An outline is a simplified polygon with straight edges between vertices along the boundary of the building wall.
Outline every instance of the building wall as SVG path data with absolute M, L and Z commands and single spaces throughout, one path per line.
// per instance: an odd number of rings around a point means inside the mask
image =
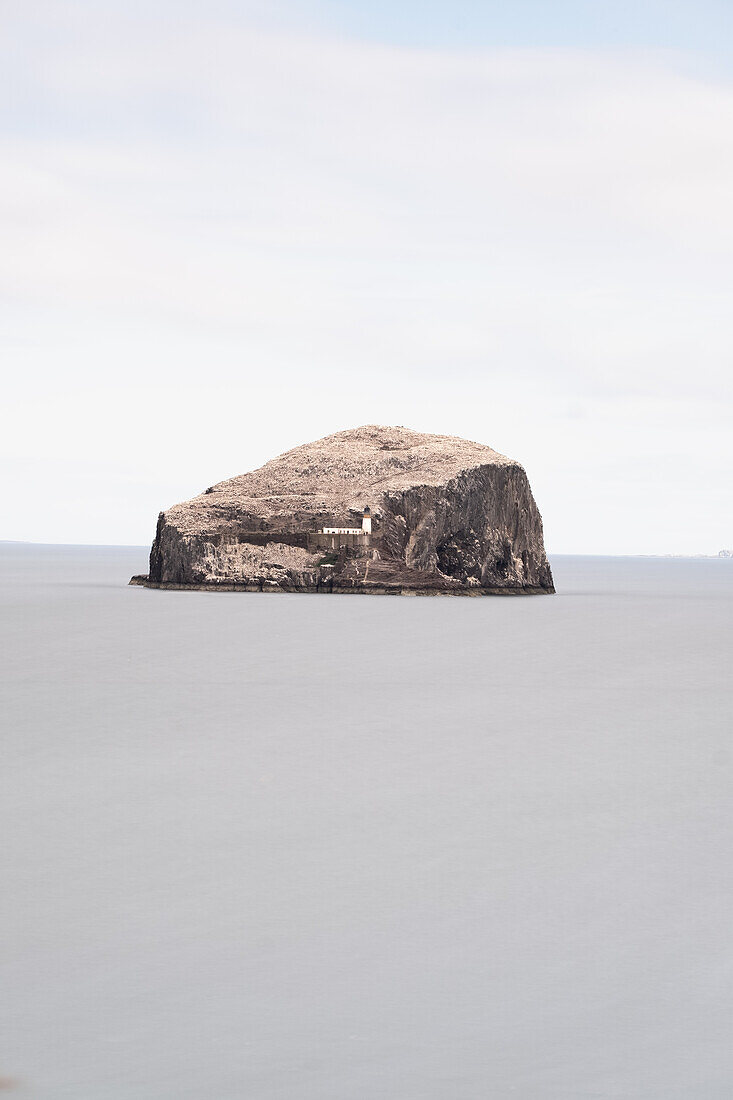
M 318 549 L 336 551 L 342 547 L 348 547 L 367 548 L 371 543 L 371 536 L 362 532 L 345 534 L 318 532 L 308 532 L 308 550 L 313 551 Z
M 231 536 L 224 541 L 247 543 L 258 546 L 263 546 L 274 543 L 306 548 L 307 544 L 308 532 L 277 531 L 273 530 L 270 531 L 246 532 Z
M 299 532 L 272 531 L 239 533 L 224 540 L 230 542 L 248 543 L 258 547 L 274 543 L 307 548 L 311 552 L 318 550 L 332 551 L 344 547 L 366 548 L 381 542 L 378 537 L 357 529 L 355 533 L 341 533 L 340 528 L 338 533 L 325 533 L 321 531 Z

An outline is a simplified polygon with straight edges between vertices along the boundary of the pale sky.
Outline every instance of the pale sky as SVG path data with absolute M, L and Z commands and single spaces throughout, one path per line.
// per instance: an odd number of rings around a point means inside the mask
M 158 511 L 305 441 L 363 423 L 399 424 L 485 442 L 525 464 L 543 517 L 549 553 L 714 553 L 733 544 L 731 353 L 733 349 L 733 57 L 730 3 L 453 0 L 215 2 L 15 0 L 2 5 L 0 228 L 3 519 L 0 538 L 49 542 L 149 544 Z

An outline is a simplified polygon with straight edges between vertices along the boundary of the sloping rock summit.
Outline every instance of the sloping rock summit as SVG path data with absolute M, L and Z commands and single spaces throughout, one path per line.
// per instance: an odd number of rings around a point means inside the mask
M 454 437 L 421 433 L 404 428 L 372 425 L 342 431 L 284 453 L 251 472 L 214 485 L 199 496 L 161 512 L 150 557 L 150 576 L 133 578 L 132 583 L 160 587 L 263 591 L 299 591 L 419 594 L 506 594 L 554 592 L 553 582 L 543 543 L 542 523 L 523 466 L 485 446 Z

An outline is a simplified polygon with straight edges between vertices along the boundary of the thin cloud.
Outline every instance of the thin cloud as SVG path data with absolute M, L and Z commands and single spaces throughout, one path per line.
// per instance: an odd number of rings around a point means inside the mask
M 9 310 L 3 338 L 16 408 L 4 445 L 9 462 L 28 445 L 27 416 L 43 422 L 40 454 L 80 456 L 92 444 L 125 471 L 127 433 L 94 428 L 100 406 L 126 411 L 150 468 L 172 463 L 198 413 L 201 387 L 217 382 L 241 404 L 242 442 L 222 443 L 235 418 L 231 400 L 197 428 L 180 489 L 190 491 L 321 431 L 377 418 L 479 437 L 537 467 L 544 511 L 560 513 L 563 464 L 573 452 L 596 477 L 597 506 L 581 546 L 569 526 L 556 532 L 558 549 L 694 549 L 682 525 L 676 546 L 661 546 L 639 507 L 626 541 L 619 540 L 619 519 L 602 506 L 606 469 L 595 452 L 623 438 L 624 452 L 642 457 L 650 443 L 666 455 L 687 432 L 685 403 L 709 404 L 712 425 L 730 397 L 729 253 L 733 236 L 733 87 L 693 76 L 678 58 L 606 51 L 518 49 L 455 52 L 398 48 L 267 29 L 256 11 L 250 19 L 171 18 L 108 4 L 103 20 L 84 5 L 53 6 L 54 35 L 40 34 L 36 9 L 19 26 L 5 69 L 15 100 L 1 140 L 0 217 L 5 242 L 0 285 Z M 133 508 L 123 519 L 133 532 L 110 527 L 89 540 L 140 541 L 150 522 Z M 664 398 L 664 421 L 636 425 L 627 412 L 656 394 Z M 274 377 L 293 401 L 268 410 L 268 385 Z M 38 414 L 38 387 L 54 394 L 55 414 Z M 125 397 L 130 387 L 154 405 L 150 416 Z M 593 410 L 597 435 L 585 433 L 578 407 Z M 693 452 L 703 455 L 705 426 L 696 418 Z M 367 417 L 364 392 L 382 389 Z M 40 538 L 83 537 L 54 529 Z M 173 392 L 176 417 L 165 416 Z M 705 538 L 720 541 L 720 523 Z

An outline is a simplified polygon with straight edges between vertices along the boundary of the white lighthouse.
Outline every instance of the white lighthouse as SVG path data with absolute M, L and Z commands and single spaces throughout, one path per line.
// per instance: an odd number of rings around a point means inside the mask
M 322 527 L 320 534 L 331 536 L 349 536 L 349 539 L 357 541 L 346 541 L 344 545 L 362 546 L 369 545 L 372 528 L 371 510 L 367 505 L 363 511 L 361 528 L 351 527 Z

